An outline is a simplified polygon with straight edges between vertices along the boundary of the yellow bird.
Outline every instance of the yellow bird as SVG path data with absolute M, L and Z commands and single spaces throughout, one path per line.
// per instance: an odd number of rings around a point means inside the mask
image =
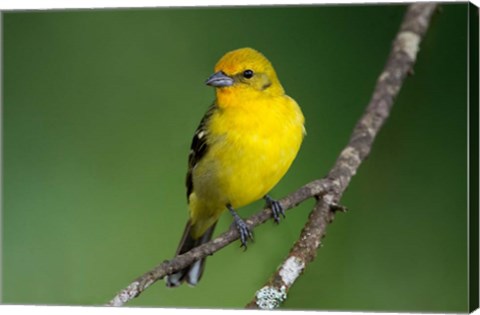
M 267 193 L 275 186 L 288 170 L 299 150 L 305 133 L 303 113 L 295 101 L 285 93 L 272 65 L 261 53 L 251 48 L 242 48 L 227 53 L 217 62 L 213 75 L 206 80 L 207 85 L 215 87 L 216 99 L 203 118 L 194 135 L 189 156 L 186 184 L 190 216 L 176 254 L 181 254 L 210 240 L 217 221 L 224 210 L 228 209 L 240 234 L 242 246 L 246 247 L 248 238 L 252 238 L 252 234 L 245 223 L 234 210 L 265 197 L 267 205 L 271 207 L 275 221 L 279 222 L 280 216 L 285 214 L 279 203 L 269 197 Z M 202 276 L 205 258 L 167 277 L 167 286 L 174 287 L 186 281 L 191 285 L 196 285 Z

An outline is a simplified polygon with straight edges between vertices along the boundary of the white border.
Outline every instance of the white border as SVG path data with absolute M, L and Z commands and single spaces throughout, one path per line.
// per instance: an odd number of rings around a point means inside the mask
M 40 0 L 36 1 L 28 0 L 9 0 L 0 2 L 0 10 L 34 10 L 57 9 L 102 8 L 127 8 L 150 7 L 178 7 L 185 6 L 189 7 L 202 6 L 228 6 L 261 5 L 301 5 L 324 4 L 401 3 L 409 1 L 395 0 L 391 1 L 377 0 L 321 0 L 298 0 L 294 1 L 282 0 L 218 0 L 200 1 L 182 0 L 172 1 L 150 0 L 77 0 L 68 1 L 50 0 Z M 248 310 L 250 311 L 240 310 L 202 309 L 198 310 L 154 308 L 139 308 L 125 307 L 121 308 L 65 306 L 31 306 L 9 305 L 0 305 L 0 311 L 1 315 L 20 314 L 32 314 L 59 315 L 70 314 L 75 315 L 94 314 L 136 315 L 151 314 L 174 315 L 187 313 L 200 315 L 221 314 L 231 315 L 238 314 L 265 314 L 264 311 Z M 398 313 L 373 313 L 351 312 L 337 312 L 315 311 L 315 314 L 330 315 L 344 314 L 348 315 L 361 314 L 373 314 L 377 315 L 388 314 L 400 314 Z M 297 315 L 304 315 L 313 311 L 288 311 L 288 314 Z M 434 2 L 466 2 L 455 0 L 437 0 Z M 480 8 L 480 0 L 472 0 L 470 1 Z M 4 35 L 1 28 L 2 21 L 0 15 L 0 34 Z M 1 211 L 0 213 L 0 245 L 1 241 Z M 1 272 L 0 274 L 0 304 L 1 300 Z M 427 0 L 418 0 L 414 2 L 432 2 Z M 1 270 L 1 258 L 2 252 L 0 249 L 0 272 Z M 476 310 L 473 314 L 480 315 L 480 311 Z M 0 166 L 0 179 L 2 174 L 1 165 Z M 0 142 L 1 140 L 1 127 L 0 129 Z M 2 35 L 0 47 L 3 41 Z M 407 313 L 411 314 L 421 314 L 419 313 Z
M 408 1 L 398 0 L 392 0 L 388 1 L 382 0 L 320 0 L 250 0 L 207 0 L 209 1 L 201 0 L 196 1 L 190 0 L 165 1 L 157 0 L 139 0 L 135 1 L 129 0 L 73 0 L 69 1 L 51 0 L 40 0 L 36 1 L 28 0 L 9 0 L 0 2 L 0 10 L 9 10 L 52 9 L 64 9 L 87 8 L 119 8 L 154 7 L 180 7 L 185 6 L 189 7 L 202 6 L 233 6 L 256 5 L 299 5 L 322 4 L 349 4 L 353 3 L 357 4 L 368 3 L 408 3 Z M 467 2 L 459 0 L 437 0 L 434 2 Z M 432 0 L 418 0 L 414 2 L 432 2 Z M 471 1 L 478 4 L 480 0 Z

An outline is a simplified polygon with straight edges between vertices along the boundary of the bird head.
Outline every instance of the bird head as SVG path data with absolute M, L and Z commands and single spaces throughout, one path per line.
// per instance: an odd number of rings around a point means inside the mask
M 217 88 L 217 97 L 221 97 L 222 94 L 230 94 L 234 93 L 240 97 L 245 97 L 249 96 L 256 97 L 260 95 L 283 95 L 284 91 L 270 62 L 263 54 L 251 48 L 241 48 L 227 53 L 219 60 L 214 69 L 215 73 L 206 80 L 206 84 Z

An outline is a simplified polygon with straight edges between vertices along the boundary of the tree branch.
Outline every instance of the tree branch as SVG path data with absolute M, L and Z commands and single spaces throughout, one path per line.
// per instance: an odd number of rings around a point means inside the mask
M 339 208 L 338 203 L 350 181 L 360 165 L 369 154 L 375 137 L 390 114 L 394 99 L 398 93 L 405 78 L 412 70 L 421 40 L 427 30 L 431 16 L 435 10 L 437 4 L 427 3 L 410 4 L 395 40 L 383 71 L 379 77 L 370 102 L 363 115 L 357 124 L 346 147 L 342 152 L 327 177 L 333 189 L 318 199 L 299 238 L 291 249 L 289 254 L 264 287 L 257 291 L 255 297 L 246 307 L 251 308 L 271 309 L 276 308 L 287 299 L 287 292 L 309 263 L 315 258 L 316 252 L 325 233 L 327 225 L 333 220 L 335 211 Z
M 325 232 L 326 227 L 333 218 L 335 210 L 342 209 L 337 203 L 361 163 L 366 157 L 370 151 L 373 140 L 388 116 L 395 97 L 406 75 L 411 69 L 414 62 L 420 41 L 426 30 L 432 13 L 436 4 L 415 4 L 410 6 L 402 24 L 401 29 L 394 43 L 393 48 L 384 71 L 379 78 L 372 99 L 363 116 L 357 124 L 353 132 L 348 145 L 342 152 L 326 178 L 310 182 L 293 193 L 279 201 L 285 211 L 312 197 L 317 198 L 317 202 L 303 230 L 300 238 L 291 250 L 287 259 L 277 271 L 265 287 L 258 291 L 255 299 L 247 306 L 272 308 L 276 307 L 286 299 L 286 293 L 308 263 L 314 259 L 316 251 Z M 170 274 L 189 266 L 195 261 L 212 254 L 238 239 L 239 235 L 236 229 L 230 229 L 211 241 L 173 258 L 160 264 L 136 279 L 114 297 L 107 305 L 112 306 L 121 306 L 139 295 L 152 284 Z M 246 223 L 252 228 L 263 223 L 272 218 L 271 209 L 267 208 L 247 219 Z M 279 292 L 281 298 L 265 299 L 261 293 Z
M 232 228 L 214 239 L 170 260 L 166 260 L 133 281 L 106 304 L 108 306 L 121 306 L 139 295 L 152 284 L 168 275 L 169 275 L 190 265 L 195 261 L 212 254 L 238 239 L 239 235 L 236 228 Z M 298 189 L 298 190 L 279 201 L 285 211 L 294 207 L 313 196 L 326 194 L 331 188 L 331 181 L 323 180 L 315 180 Z M 272 219 L 272 212 L 270 208 L 266 208 L 258 213 L 253 215 L 245 221 L 250 229 L 266 222 L 267 220 Z

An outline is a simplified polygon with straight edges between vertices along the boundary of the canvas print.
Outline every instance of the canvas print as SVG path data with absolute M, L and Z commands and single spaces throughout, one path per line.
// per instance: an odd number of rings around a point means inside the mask
M 401 3 L 358 5 L 223 6 L 69 10 L 2 11 L 2 269 L 1 304 L 182 308 L 314 310 L 388 312 L 469 312 L 478 306 L 478 236 L 478 206 L 469 188 L 478 187 L 478 174 L 469 173 L 471 159 L 478 161 L 478 23 L 478 8 L 468 3 Z

